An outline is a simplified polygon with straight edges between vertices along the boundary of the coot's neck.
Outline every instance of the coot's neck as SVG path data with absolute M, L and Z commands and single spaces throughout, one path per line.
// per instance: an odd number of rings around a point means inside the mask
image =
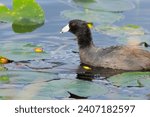
M 76 34 L 78 42 L 79 48 L 79 49 L 83 49 L 89 47 L 94 46 L 92 39 L 92 36 L 90 30 L 86 30 L 88 31 L 79 31 L 81 32 Z

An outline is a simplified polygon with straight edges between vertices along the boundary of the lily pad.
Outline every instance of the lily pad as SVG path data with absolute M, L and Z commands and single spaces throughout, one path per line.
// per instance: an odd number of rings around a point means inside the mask
M 97 1 L 93 0 L 74 0 L 72 1 L 79 3 L 77 2 L 84 3 L 92 3 Z
M 8 69 L 5 67 L 3 67 L 5 66 L 0 64 L 0 71 L 6 71 Z
M 114 37 L 118 37 L 129 36 L 140 36 L 145 34 L 147 32 L 141 27 L 136 25 L 130 24 L 122 26 L 121 27 L 113 25 L 100 25 L 96 27 L 95 26 L 96 31 L 101 32 L 104 34 Z
M 150 72 L 129 72 L 125 73 L 117 75 L 114 76 L 109 78 L 108 81 L 110 81 L 113 85 L 117 86 L 126 87 L 150 87 Z
M 30 32 L 41 26 L 44 22 L 45 16 L 44 17 L 44 12 L 43 10 L 38 3 L 35 2 L 35 0 L 13 0 L 13 8 L 12 10 L 7 8 L 4 4 L 0 5 L 0 20 L 3 21 L 11 22 L 13 23 L 13 27 L 14 31 L 19 33 Z M 22 30 L 19 30 L 18 28 L 21 27 L 20 29 Z
M 0 4 L 0 21 L 10 21 L 11 19 L 10 15 L 11 11 L 11 10 L 7 8 L 4 4 Z
M 135 8 L 135 6 L 131 1 L 123 0 L 87 0 L 89 1 L 83 0 L 73 0 L 76 4 L 85 8 L 88 9 L 103 11 L 116 12 L 120 12 L 129 10 Z
M 84 11 L 79 11 L 67 10 L 62 12 L 62 15 L 66 17 L 66 18 L 73 19 L 79 19 L 91 22 L 97 23 L 108 24 L 108 23 L 111 24 L 123 18 L 123 15 L 121 14 L 112 13 L 108 12 L 103 12 L 88 10 L 87 9 Z
M 84 81 L 80 80 L 77 80 L 77 81 L 70 83 L 65 86 L 68 91 L 74 93 L 72 94 L 77 94 L 77 95 L 86 97 L 90 96 L 94 96 L 103 95 L 108 92 L 108 91 L 107 87 L 101 84 L 97 84 L 92 82 L 86 81 L 82 80 Z
M 141 28 L 140 27 L 140 26 L 132 24 L 129 24 L 122 27 L 123 28 L 128 30 L 128 28 L 137 29 Z
M 30 43 L 28 43 L 23 46 L 24 47 L 40 47 L 38 45 Z
M 1 75 L 3 76 L 0 76 L 0 83 L 9 83 L 10 79 L 9 81 L 9 76 L 5 75 Z
M 107 86 L 106 88 L 105 86 L 101 84 L 97 84 L 92 82 L 80 80 L 62 79 L 61 80 L 49 82 L 49 83 L 44 86 L 46 87 L 42 89 L 37 97 L 36 97 L 37 99 L 41 97 L 40 96 L 44 97 L 44 96 L 48 98 L 56 99 L 60 99 L 69 98 L 70 96 L 71 95 L 67 92 L 73 93 L 71 94 L 77 95 L 83 97 L 87 97 L 103 95 L 108 92 Z M 48 92 L 50 93 L 45 93 Z
M 0 96 L 0 100 L 11 100 L 13 98 L 10 96 Z
M 1 55 L 6 56 L 10 59 L 13 60 L 17 61 L 20 60 L 32 60 L 36 58 L 36 59 L 38 58 L 42 59 L 40 58 L 44 59 L 42 58 L 48 58 L 49 56 L 46 52 L 38 53 L 38 54 L 34 52 L 34 48 L 39 47 L 43 47 L 40 45 L 33 44 L 31 43 L 17 42 L 18 43 L 14 42 L 14 43 L 12 42 L 10 43 L 4 43 L 0 46 L 1 54 Z
M 27 72 L 21 71 L 3 71 L 5 72 L 0 72 L 0 81 L 11 81 L 8 83 L 13 84 L 17 84 L 15 85 L 19 84 L 18 85 L 20 84 L 25 85 L 35 83 L 43 82 L 47 82 L 48 80 L 52 80 L 58 77 L 57 76 L 56 74 L 46 73 L 38 72 L 40 73 L 36 72 L 31 72 L 25 71 Z
M 13 25 L 12 23 L 12 28 L 14 32 L 19 33 L 31 32 L 35 30 L 37 28 L 43 25 L 43 23 L 39 24 L 36 23 L 30 20 L 26 21 L 26 24 L 25 23 L 23 20 L 26 20 L 24 19 L 20 19 L 22 20 L 14 21 Z M 24 24 L 22 23 L 24 22 Z
M 14 71 L 8 71 L 4 72 L 0 72 L 0 93 L 0 97 L 6 97 L 4 96 L 12 97 L 14 99 L 32 99 L 32 96 L 37 94 L 38 93 L 40 89 L 42 89 L 45 84 L 47 84 L 47 82 L 50 82 L 56 79 L 57 77 L 57 75 L 56 74 L 46 73 L 38 72 L 34 72 Z

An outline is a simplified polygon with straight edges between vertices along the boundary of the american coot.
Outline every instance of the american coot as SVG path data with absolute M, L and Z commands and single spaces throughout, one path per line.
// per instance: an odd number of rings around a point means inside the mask
M 72 33 L 76 36 L 77 36 L 77 40 L 79 48 L 80 61 L 85 64 L 96 67 L 100 67 L 116 69 L 127 70 L 150 70 L 150 52 L 142 49 L 138 47 L 128 46 L 130 45 L 122 46 L 113 46 L 106 48 L 98 48 L 93 44 L 92 37 L 90 29 L 88 25 L 88 22 L 75 19 L 77 20 L 71 20 L 68 25 L 67 25 L 63 28 L 61 32 L 63 33 L 68 31 Z

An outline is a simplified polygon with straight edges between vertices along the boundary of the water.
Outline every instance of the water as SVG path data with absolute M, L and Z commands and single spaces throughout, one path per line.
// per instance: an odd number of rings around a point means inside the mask
M 80 63 L 78 52 L 78 48 L 74 37 L 71 33 L 61 34 L 59 33 L 62 27 L 67 24 L 69 20 L 73 19 L 75 16 L 72 11 L 77 12 L 76 18 L 80 17 L 84 19 L 85 16 L 82 17 L 77 14 L 80 12 L 84 12 L 84 10 L 89 13 L 90 11 L 86 11 L 86 9 L 90 8 L 92 11 L 93 18 L 88 18 L 92 20 L 95 25 L 95 27 L 100 26 L 100 27 L 108 25 L 111 26 L 121 26 L 129 24 L 133 24 L 139 26 L 143 29 L 143 33 L 139 35 L 131 35 L 127 34 L 121 37 L 119 33 L 120 29 L 112 33 L 108 29 L 105 33 L 101 30 L 98 31 L 92 30 L 94 41 L 97 46 L 106 47 L 113 45 L 123 44 L 127 44 L 130 39 L 135 39 L 149 43 L 150 36 L 149 35 L 150 26 L 149 21 L 150 21 L 148 12 L 150 0 L 131 0 L 133 1 L 126 0 L 129 6 L 124 6 L 123 10 L 120 8 L 115 9 L 115 7 L 111 0 L 104 1 L 100 8 L 103 8 L 99 11 L 91 9 L 100 7 L 93 7 L 94 3 L 88 3 L 86 7 L 85 4 L 86 3 L 74 2 L 70 0 L 57 0 L 53 1 L 43 0 L 37 0 L 43 9 L 45 13 L 45 21 L 44 25 L 38 28 L 30 33 L 15 33 L 12 29 L 11 23 L 1 23 L 0 26 L 0 55 L 8 58 L 15 61 L 15 62 L 1 66 L 2 71 L 0 71 L 0 98 L 3 99 L 69 99 L 73 99 L 77 96 L 80 98 L 89 99 L 150 99 L 149 92 L 150 76 L 150 72 L 123 73 L 123 71 L 115 71 L 113 70 L 92 68 L 92 70 L 85 70 Z M 11 0 L 1 0 L 0 2 L 6 5 L 11 9 Z M 35 53 L 34 50 L 35 47 L 41 47 L 44 49 L 44 53 Z M 71 14 L 64 14 L 65 11 L 69 12 L 71 9 Z M 113 18 L 113 22 L 109 17 Z M 122 0 L 118 0 L 119 3 Z M 138 32 L 139 30 L 133 30 Z M 77 95 L 73 96 L 71 94 Z

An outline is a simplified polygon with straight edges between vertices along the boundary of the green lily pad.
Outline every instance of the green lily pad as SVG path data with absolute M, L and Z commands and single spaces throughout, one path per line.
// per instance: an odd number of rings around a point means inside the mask
M 77 81 L 70 83 L 65 86 L 68 91 L 74 93 L 72 94 L 77 94 L 77 95 L 86 97 L 91 96 L 97 96 L 102 95 L 108 92 L 108 90 L 106 86 L 100 84 L 96 84 L 92 82 L 86 81 L 82 80 L 84 81 L 77 80 Z
M 7 71 L 5 72 L 0 72 L 0 97 L 12 97 L 14 99 L 32 99 L 32 95 L 36 95 L 43 87 L 47 82 L 51 82 L 51 80 L 53 80 L 57 78 L 57 76 L 56 74 L 48 73 L 37 72 L 19 71 Z
M 117 75 L 114 76 L 109 78 L 108 81 L 110 81 L 113 85 L 117 86 L 126 87 L 150 87 L 150 72 L 129 72 L 125 73 Z
M 12 28 L 14 32 L 19 33 L 32 32 L 33 31 L 37 28 L 43 25 L 43 22 L 42 24 L 38 24 L 30 20 L 26 21 L 24 21 L 22 20 L 26 20 L 24 19 L 16 21 L 14 21 L 14 23 L 12 24 Z M 25 22 L 27 23 L 25 25 Z M 24 22 L 24 23 L 23 25 L 22 21 L 23 23 Z
M 9 83 L 10 79 L 9 81 L 9 76 L 5 75 L 1 75 L 3 76 L 0 76 L 0 83 Z
M 24 47 L 40 47 L 38 45 L 30 43 L 28 43 L 23 46 Z
M 139 29 L 140 27 L 140 26 L 132 24 L 129 24 L 121 27 L 124 29 L 128 29 L 127 30 L 131 28 L 132 29 Z
M 73 0 L 76 4 L 85 8 L 88 9 L 103 11 L 118 12 L 126 11 L 131 9 L 135 8 L 135 6 L 131 1 L 123 0 L 87 0 L 89 1 L 83 0 Z
M 26 84 L 33 84 L 31 83 L 35 84 L 33 83 L 45 82 L 49 80 L 52 80 L 58 77 L 56 76 L 58 75 L 50 73 L 46 73 L 38 72 L 40 73 L 34 72 L 29 72 L 15 71 L 14 72 L 12 71 L 13 72 L 9 71 L 8 73 L 8 71 L 5 73 L 2 74 L 6 74 L 7 72 L 7 77 L 8 75 L 11 81 L 11 83 Z
M 6 68 L 2 65 L 0 63 L 0 71 L 6 71 L 8 69 Z
M 79 19 L 91 22 L 99 23 L 108 24 L 108 23 L 111 24 L 123 18 L 122 14 L 119 14 L 107 12 L 103 12 L 88 10 L 87 9 L 84 11 L 77 11 L 67 10 L 62 12 L 62 15 L 67 18 L 72 19 Z
M 69 98 L 70 94 L 69 95 L 68 90 L 69 92 L 79 96 L 86 97 L 96 96 L 103 95 L 108 92 L 107 86 L 106 88 L 104 85 L 97 84 L 92 82 L 80 80 L 62 79 L 60 80 L 58 80 L 50 82 L 45 85 L 45 89 L 44 87 L 35 98 L 37 98 L 37 99 L 41 97 L 56 99 L 57 99 L 61 98 L 59 99 Z
M 13 0 L 13 8 L 12 10 L 8 9 L 5 5 L 0 5 L 0 21 L 5 21 L 14 23 L 13 24 L 13 30 L 18 33 L 21 33 L 30 32 L 34 30 L 44 24 L 44 20 L 45 18 L 43 9 L 41 8 L 39 4 L 34 1 L 36 0 Z M 19 29 L 20 27 L 20 31 Z
M 39 59 L 47 58 L 49 57 L 48 53 L 44 52 L 40 53 L 37 53 L 33 50 L 37 47 L 41 47 L 43 46 L 34 44 L 30 43 L 18 42 L 16 44 L 15 40 L 13 44 L 13 42 L 9 43 L 3 43 L 0 47 L 1 52 L 0 54 L 4 56 L 6 56 L 12 60 L 18 61 L 23 60 L 32 60 L 36 58 L 36 59 L 40 58 Z
M 96 27 L 95 26 L 96 31 L 101 32 L 104 34 L 115 37 L 130 36 L 139 36 L 144 35 L 146 31 L 142 28 L 139 26 L 131 24 L 127 24 L 129 25 L 121 26 L 121 27 L 113 25 L 100 25 Z
M 0 100 L 11 100 L 13 98 L 10 96 L 0 96 Z
M 97 1 L 93 0 L 74 0 L 72 1 L 79 3 L 77 2 L 84 3 L 92 3 Z
M 7 8 L 4 4 L 0 4 L 0 21 L 11 21 L 11 15 L 10 17 L 11 10 Z

